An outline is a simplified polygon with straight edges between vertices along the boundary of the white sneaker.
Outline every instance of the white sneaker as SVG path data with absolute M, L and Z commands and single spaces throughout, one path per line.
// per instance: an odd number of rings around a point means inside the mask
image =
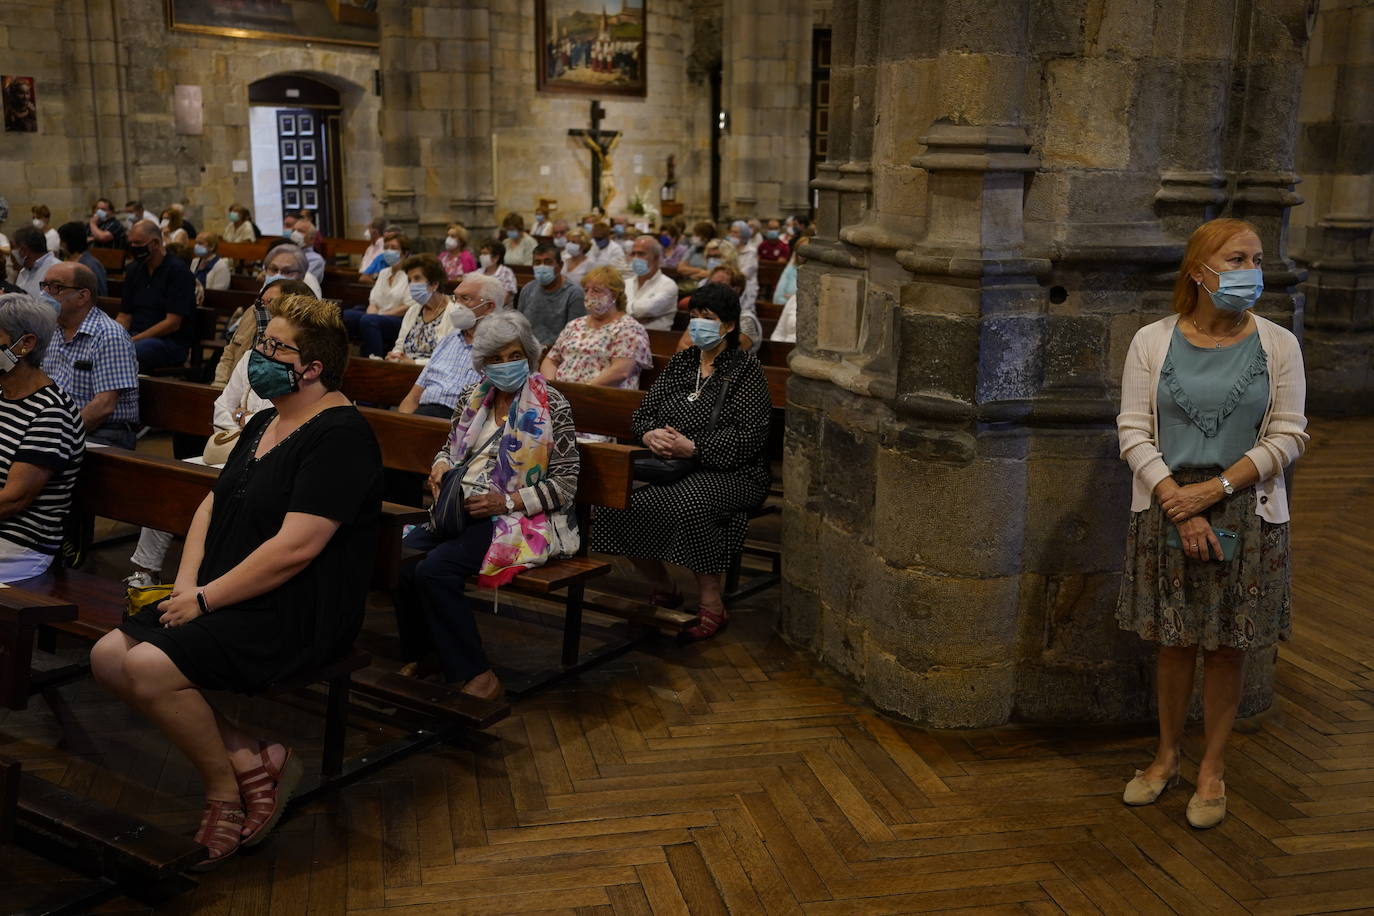
M 159 576 L 150 572 L 141 570 L 137 570 L 123 580 L 128 587 L 144 588 L 161 584 Z

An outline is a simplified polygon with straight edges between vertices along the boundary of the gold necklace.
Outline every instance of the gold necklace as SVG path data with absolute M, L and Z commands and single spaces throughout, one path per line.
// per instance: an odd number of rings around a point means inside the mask
M 1218 338 L 1203 330 L 1190 315 L 1189 319 L 1199 334 L 1206 336 L 1213 341 L 1215 345 L 1214 349 L 1219 349 L 1223 348 L 1224 342 L 1236 334 L 1241 327 L 1246 323 L 1247 313 L 1242 313 L 1240 318 L 1231 331 L 1222 337 Z

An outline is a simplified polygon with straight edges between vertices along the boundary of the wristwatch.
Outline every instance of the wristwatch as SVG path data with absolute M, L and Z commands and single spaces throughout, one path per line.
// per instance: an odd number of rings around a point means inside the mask
M 506 509 L 508 514 L 514 513 L 515 509 L 515 505 L 512 496 L 508 493 L 504 495 Z
M 1229 496 L 1235 494 L 1235 489 L 1223 473 L 1216 476 L 1222 486 L 1224 493 Z

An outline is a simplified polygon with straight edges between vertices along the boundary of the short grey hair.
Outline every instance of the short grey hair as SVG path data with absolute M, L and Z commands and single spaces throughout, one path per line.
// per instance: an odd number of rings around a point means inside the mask
M 135 230 L 139 230 L 140 235 L 147 236 L 150 241 L 156 240 L 161 241 L 162 237 L 162 232 L 159 224 L 151 220 L 141 219 L 133 224 L 128 231 L 131 235 Z
M 638 235 L 633 242 L 636 246 L 642 244 L 648 247 L 656 261 L 661 261 L 663 253 L 663 247 L 656 237 L 650 234 L 647 233 Z
M 474 370 L 484 373 L 487 359 L 495 355 L 506 346 L 518 340 L 524 350 L 531 369 L 537 372 L 542 349 L 527 318 L 517 311 L 496 311 L 478 321 L 473 337 L 471 361 Z
M 296 261 L 301 275 L 299 279 L 303 279 L 309 267 L 307 258 L 303 250 L 298 246 L 292 243 L 282 243 L 270 249 L 263 262 L 264 269 L 280 254 L 286 254 L 293 257 Z
M 507 309 L 507 289 L 497 277 L 477 272 L 471 272 L 464 275 L 463 280 L 473 280 L 480 287 L 480 295 L 483 300 L 493 302 L 496 311 L 502 311 Z
M 41 368 L 46 351 L 57 326 L 56 313 L 52 306 L 27 294 L 13 293 L 0 295 L 0 328 L 9 336 L 11 345 L 26 335 L 34 335 L 39 342 L 20 359 L 35 368 Z

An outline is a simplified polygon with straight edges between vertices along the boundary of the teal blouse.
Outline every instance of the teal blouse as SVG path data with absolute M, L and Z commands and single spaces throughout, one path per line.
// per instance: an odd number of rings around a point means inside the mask
M 1228 468 L 1254 446 L 1269 400 L 1267 359 L 1257 332 L 1239 344 L 1219 349 L 1199 347 L 1188 340 L 1176 325 L 1161 372 L 1157 394 L 1160 450 L 1171 472 L 1183 468 Z

